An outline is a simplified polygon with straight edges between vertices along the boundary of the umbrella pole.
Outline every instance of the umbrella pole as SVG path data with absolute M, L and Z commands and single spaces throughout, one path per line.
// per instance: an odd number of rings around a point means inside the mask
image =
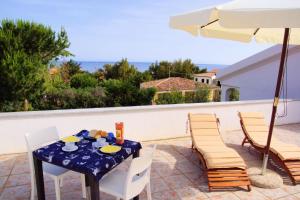
M 279 98 L 280 94 L 281 86 L 282 81 L 284 72 L 284 68 L 287 54 L 288 42 L 290 30 L 290 28 L 285 28 L 283 43 L 280 63 L 279 70 L 278 74 L 276 87 L 274 99 L 272 112 L 271 119 L 270 123 L 268 136 L 267 143 L 265 150 L 263 163 L 262 170 L 262 175 L 264 175 L 266 171 L 268 160 L 271 141 L 275 119 L 277 110 L 277 106 L 279 102 Z

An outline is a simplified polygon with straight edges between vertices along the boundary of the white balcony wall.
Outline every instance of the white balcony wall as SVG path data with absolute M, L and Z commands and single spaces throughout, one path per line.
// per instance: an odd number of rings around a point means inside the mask
M 24 136 L 25 133 L 34 131 L 51 126 L 57 126 L 61 137 L 76 133 L 83 129 L 99 129 L 109 131 L 114 131 L 114 123 L 121 121 L 125 123 L 125 138 L 140 141 L 187 136 L 186 132 L 187 124 L 187 115 L 189 112 L 198 113 L 216 113 L 221 122 L 221 131 L 240 129 L 239 120 L 237 114 L 238 111 L 262 111 L 269 120 L 272 106 L 272 100 L 261 100 L 259 101 L 227 102 L 215 103 L 189 104 L 173 105 L 128 107 L 112 108 L 82 109 L 67 110 L 45 111 L 5 113 L 0 113 L 0 133 L 1 137 L 0 144 L 0 154 L 17 153 L 26 151 Z M 284 118 L 279 118 L 275 124 L 283 124 L 296 123 L 300 122 L 300 101 L 292 100 L 288 100 L 288 116 Z M 282 104 L 279 107 L 279 115 L 283 109 Z

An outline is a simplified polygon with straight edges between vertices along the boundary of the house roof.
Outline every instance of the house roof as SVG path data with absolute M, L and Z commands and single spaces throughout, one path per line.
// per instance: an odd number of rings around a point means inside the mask
M 264 66 L 264 64 L 262 63 L 273 61 L 277 59 L 278 60 L 279 60 L 281 52 L 281 45 L 276 45 L 249 57 L 223 69 L 219 71 L 217 75 L 217 79 L 221 80 L 225 80 L 228 77 L 235 76 L 235 75 L 243 72 L 244 71 L 251 70 L 251 67 L 260 63 L 262 64 L 258 66 Z M 289 49 L 289 53 L 290 55 L 295 52 L 299 52 L 300 50 L 300 46 L 290 45 Z
M 198 76 L 203 77 L 210 77 L 210 78 L 216 75 L 216 73 L 212 72 L 208 72 L 204 73 L 194 74 L 194 76 L 200 77 Z
M 204 73 L 194 74 L 194 76 L 200 77 L 198 76 L 205 77 L 210 77 L 210 78 L 216 75 L 216 73 L 220 70 L 216 69 L 211 69 L 213 70 Z
M 169 78 L 161 79 L 147 82 L 141 83 L 141 88 L 155 88 L 159 91 L 179 90 L 195 90 L 197 85 L 198 84 L 194 81 L 189 79 L 178 77 L 171 77 Z

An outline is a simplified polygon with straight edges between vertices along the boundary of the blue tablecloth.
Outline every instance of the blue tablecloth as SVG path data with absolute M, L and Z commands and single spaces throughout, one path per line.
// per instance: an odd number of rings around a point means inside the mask
M 64 142 L 60 141 L 54 143 L 36 150 L 33 153 L 37 158 L 43 161 L 50 163 L 75 171 L 82 173 L 94 175 L 97 180 L 100 180 L 104 175 L 123 161 L 130 156 L 138 151 L 142 148 L 140 143 L 138 142 L 126 140 L 122 146 L 122 150 L 114 154 L 110 155 L 101 153 L 98 149 L 92 147 L 92 140 L 84 139 L 75 144 L 80 148 L 73 152 L 66 152 L 61 149 L 65 145 Z M 111 144 L 115 144 L 115 138 L 108 142 Z M 82 131 L 75 135 L 77 136 L 82 137 Z

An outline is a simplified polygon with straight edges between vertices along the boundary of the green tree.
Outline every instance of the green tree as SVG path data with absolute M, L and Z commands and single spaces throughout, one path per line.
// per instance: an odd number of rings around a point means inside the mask
M 198 73 L 206 72 L 206 69 L 201 69 L 196 65 L 189 59 L 183 60 L 179 59 L 181 60 L 176 60 L 172 63 L 167 61 L 156 62 L 151 64 L 148 71 L 153 77 L 153 79 L 160 79 L 170 77 L 168 76 L 175 77 L 180 77 L 187 78 L 191 79 L 193 74 Z
M 50 28 L 43 25 L 32 22 L 20 20 L 15 21 L 11 20 L 2 20 L 0 27 L 0 107 L 5 107 L 6 102 L 10 102 L 10 105 L 19 105 L 23 101 L 25 105 L 23 109 L 16 107 L 12 110 L 27 110 L 30 106 L 30 102 L 36 99 L 36 97 L 40 95 L 44 85 L 45 80 L 44 76 L 47 71 L 47 64 L 52 60 L 60 56 L 68 56 L 72 54 L 66 50 L 70 44 L 66 33 L 63 29 L 57 33 Z
M 60 68 L 60 72 L 62 77 L 65 82 L 71 81 L 70 80 L 74 75 L 82 72 L 81 69 L 80 63 L 77 62 L 71 59 L 70 61 L 62 63 Z
M 134 67 L 134 65 L 130 65 L 127 60 L 128 59 L 122 59 L 122 60 L 112 65 L 111 64 L 107 64 L 103 66 L 105 79 L 119 79 L 124 80 L 137 74 L 138 72 L 137 68 Z
M 153 79 L 160 79 L 169 77 L 169 72 L 173 71 L 172 63 L 171 63 L 167 61 L 163 61 L 157 62 L 156 60 L 156 62 L 151 64 L 149 68 L 148 72 L 152 75 Z M 170 74 L 171 76 L 171 73 Z
M 72 77 L 70 81 L 70 86 L 74 88 L 83 88 L 92 87 L 96 87 L 98 83 L 96 78 L 92 75 L 88 73 L 79 73 L 81 74 L 76 74 L 73 76 Z

